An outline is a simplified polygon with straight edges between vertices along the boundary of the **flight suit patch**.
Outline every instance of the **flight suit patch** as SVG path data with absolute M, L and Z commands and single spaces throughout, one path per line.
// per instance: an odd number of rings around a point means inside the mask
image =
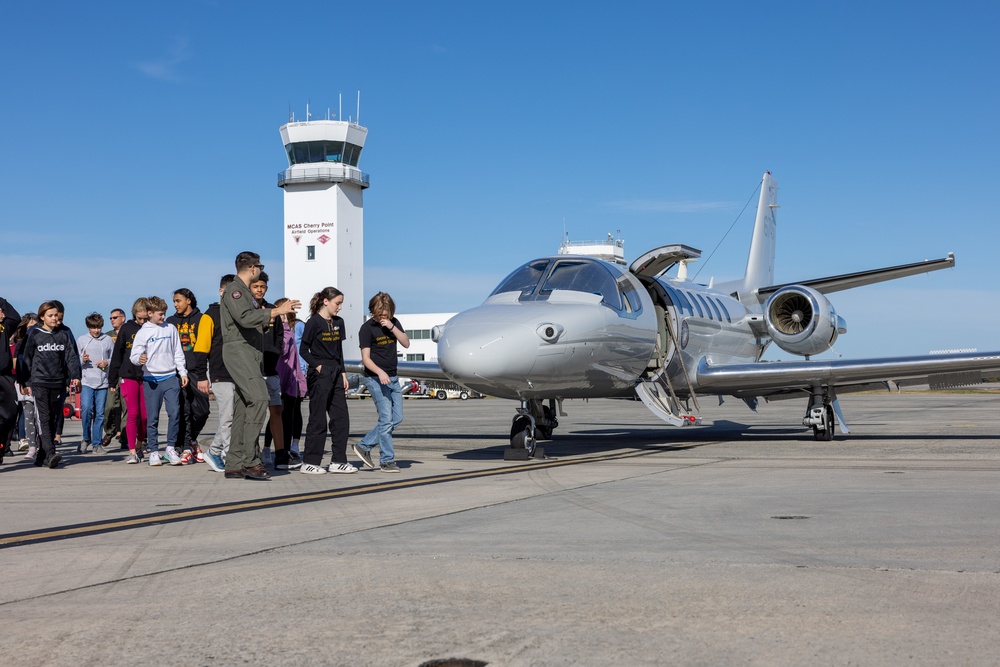
M 234 299 L 238 299 L 242 297 L 242 293 L 240 290 L 236 290 L 232 292 L 232 296 Z

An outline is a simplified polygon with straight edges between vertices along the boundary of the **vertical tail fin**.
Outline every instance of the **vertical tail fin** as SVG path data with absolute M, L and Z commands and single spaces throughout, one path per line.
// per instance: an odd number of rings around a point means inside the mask
M 766 172 L 762 179 L 760 195 L 743 286 L 740 295 L 749 294 L 761 287 L 774 284 L 774 267 L 776 232 L 775 212 L 778 207 L 776 200 L 777 182 L 773 180 L 770 172 Z

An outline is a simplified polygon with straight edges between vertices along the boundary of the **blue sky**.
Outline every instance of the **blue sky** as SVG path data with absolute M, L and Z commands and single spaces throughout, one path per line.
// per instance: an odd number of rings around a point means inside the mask
M 355 116 L 357 91 L 361 90 L 361 123 L 370 130 L 360 165 L 373 182 L 365 194 L 366 291 L 389 290 L 403 312 L 450 312 L 477 305 L 503 276 L 529 258 L 555 253 L 565 230 L 578 241 L 621 232 L 628 260 L 659 244 L 686 243 L 715 255 L 700 270 L 699 280 L 741 276 L 754 214 L 737 215 L 767 169 L 779 182 L 777 281 L 786 282 L 957 254 L 956 269 L 831 295 L 849 329 L 836 351 L 848 357 L 919 353 L 945 348 L 1000 349 L 997 249 L 1000 244 L 994 195 L 1000 174 L 1000 132 L 997 121 L 1000 6 L 995 3 L 509 2 L 253 3 L 181 2 L 15 3 L 6 8 L 0 33 L 5 137 L 0 170 L 2 294 L 23 312 L 54 296 L 67 303 L 67 323 L 82 334 L 85 313 L 129 305 L 138 296 L 191 288 L 205 306 L 217 296 L 217 282 L 241 249 L 258 249 L 274 279 L 270 296 L 281 296 L 282 191 L 274 184 L 286 161 L 277 130 L 289 115 L 336 113 L 341 92 L 345 115 Z

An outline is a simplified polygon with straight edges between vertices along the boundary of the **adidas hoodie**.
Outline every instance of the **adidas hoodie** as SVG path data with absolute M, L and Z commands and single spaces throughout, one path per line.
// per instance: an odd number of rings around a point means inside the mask
M 48 331 L 39 325 L 28 331 L 23 352 L 24 369 L 19 374 L 19 379 L 22 386 L 30 387 L 65 388 L 71 380 L 81 380 L 81 368 L 76 346 L 71 330 L 63 325 L 52 331 Z

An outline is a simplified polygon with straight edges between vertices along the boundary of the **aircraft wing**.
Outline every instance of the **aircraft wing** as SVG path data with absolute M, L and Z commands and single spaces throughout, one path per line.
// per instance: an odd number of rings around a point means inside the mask
M 808 286 L 824 294 L 845 290 L 857 287 L 947 268 L 955 267 L 954 253 L 949 253 L 946 258 L 937 259 L 890 267 L 803 281 L 762 287 L 756 290 L 759 300 L 762 304 L 769 295 L 787 286 L 796 285 Z
M 950 385 L 955 386 L 972 384 L 982 381 L 983 377 L 1000 373 L 1000 352 L 977 353 L 967 353 L 853 360 L 803 361 L 722 365 L 713 365 L 704 357 L 698 365 L 696 383 L 698 390 L 712 393 L 748 397 L 807 392 L 812 386 L 853 387 L 877 383 Z
M 450 380 L 443 372 L 437 362 L 427 361 L 403 361 L 401 360 L 397 362 L 397 372 L 398 376 L 410 377 L 415 379 Z M 361 360 L 346 360 L 345 365 L 347 373 L 364 373 L 365 370 Z

